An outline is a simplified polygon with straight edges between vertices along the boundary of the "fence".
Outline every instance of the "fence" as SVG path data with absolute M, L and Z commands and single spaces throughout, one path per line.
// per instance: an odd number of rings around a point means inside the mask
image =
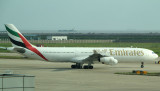
M 32 43 L 110 43 L 114 42 L 114 40 L 28 40 Z M 0 43 L 10 43 L 10 40 L 0 40 Z

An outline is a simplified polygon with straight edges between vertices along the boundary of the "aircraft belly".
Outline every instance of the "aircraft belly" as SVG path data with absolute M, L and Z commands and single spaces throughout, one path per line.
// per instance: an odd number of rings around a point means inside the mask
M 56 54 L 57 55 L 53 54 L 55 55 L 48 55 L 47 57 L 49 61 L 60 62 L 68 62 L 72 59 L 70 58 L 73 58 L 73 55 L 68 55 Z

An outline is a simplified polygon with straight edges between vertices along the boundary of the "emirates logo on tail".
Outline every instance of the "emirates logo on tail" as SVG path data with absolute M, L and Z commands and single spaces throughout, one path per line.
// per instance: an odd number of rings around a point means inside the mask
M 10 40 L 12 43 L 13 47 L 22 47 L 28 49 L 33 52 L 35 53 L 45 60 L 48 61 L 37 49 L 30 44 L 27 40 L 18 30 L 13 24 L 6 24 L 5 26 L 8 33 L 8 35 L 10 39 Z

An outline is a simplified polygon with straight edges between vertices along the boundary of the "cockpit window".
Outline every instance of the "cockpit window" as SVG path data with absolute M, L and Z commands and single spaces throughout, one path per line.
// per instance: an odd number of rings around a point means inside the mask
M 155 54 L 153 51 L 152 54 Z

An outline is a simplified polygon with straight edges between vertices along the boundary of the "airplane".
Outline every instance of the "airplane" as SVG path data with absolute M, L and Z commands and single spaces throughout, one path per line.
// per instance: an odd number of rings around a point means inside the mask
M 93 65 L 92 64 L 99 62 L 101 62 L 102 64 L 111 65 L 115 65 L 119 63 L 117 62 L 141 62 L 141 68 L 145 67 L 144 66 L 144 62 L 150 61 L 154 61 L 158 59 L 158 55 L 151 50 L 143 48 L 134 48 L 116 47 L 37 47 L 31 44 L 19 31 L 13 24 L 5 24 L 5 25 L 8 35 L 13 47 L 13 50 L 29 58 L 32 58 L 42 60 L 49 62 L 71 62 L 76 64 L 71 65 L 71 68 L 76 69 L 83 69 L 81 68 L 88 69 L 93 69 Z M 88 65 L 83 65 L 86 64 Z

